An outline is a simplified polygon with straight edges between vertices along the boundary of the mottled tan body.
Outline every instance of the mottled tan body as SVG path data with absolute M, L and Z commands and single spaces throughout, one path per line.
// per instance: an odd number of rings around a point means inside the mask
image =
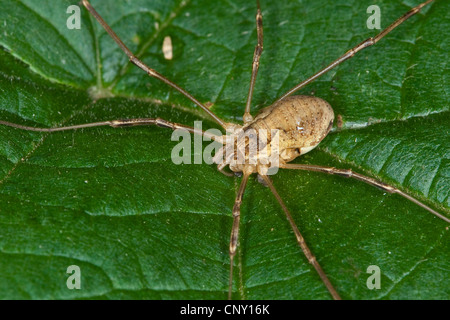
M 232 134 L 236 138 L 230 138 L 214 159 L 221 171 L 227 164 L 233 172 L 251 171 L 263 174 L 268 167 L 274 165 L 268 158 L 276 148 L 279 163 L 286 163 L 315 148 L 326 136 L 332 128 L 334 117 L 333 108 L 323 99 L 311 96 L 290 96 L 277 103 L 265 108 L 250 122 L 243 127 L 237 126 Z M 262 137 L 268 144 L 256 147 L 259 151 L 266 146 L 267 153 L 252 156 L 249 151 L 249 137 L 251 132 Z M 245 161 L 236 161 L 239 148 L 245 149 Z M 272 146 L 273 130 L 278 130 L 278 146 Z
M 329 132 L 333 124 L 334 114 L 332 107 L 324 100 L 320 98 L 311 96 L 290 96 L 279 102 L 262 110 L 249 126 L 257 131 L 261 129 L 267 130 L 274 129 L 280 130 L 279 144 L 281 160 L 288 162 L 303 154 L 308 152 L 315 148 L 325 137 Z

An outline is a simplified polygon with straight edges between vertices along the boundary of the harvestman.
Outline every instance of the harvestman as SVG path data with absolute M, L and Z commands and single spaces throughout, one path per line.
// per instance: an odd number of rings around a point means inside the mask
M 390 193 L 396 193 L 418 205 L 446 222 L 450 222 L 448 218 L 442 215 L 413 197 L 394 187 L 377 180 L 349 170 L 314 165 L 290 164 L 288 162 L 316 147 L 330 131 L 334 118 L 333 110 L 327 102 L 319 98 L 310 96 L 292 96 L 290 95 L 353 56 L 359 51 L 373 45 L 398 26 L 434 0 L 428 0 L 410 10 L 377 35 L 367 39 L 348 51 L 323 69 L 295 86 L 280 97 L 270 106 L 264 109 L 254 118 L 250 113 L 253 91 L 259 67 L 259 62 L 263 49 L 263 35 L 262 16 L 259 1 L 257 0 L 257 12 L 256 16 L 257 40 L 253 58 L 251 79 L 243 119 L 243 125 L 239 125 L 225 122 L 189 93 L 153 69 L 147 66 L 132 53 L 91 5 L 87 0 L 82 0 L 83 4 L 87 9 L 103 27 L 128 57 L 131 62 L 143 70 L 150 76 L 160 80 L 178 91 L 198 106 L 205 112 L 226 131 L 244 132 L 250 129 L 279 129 L 281 133 L 279 139 L 279 168 L 321 172 L 346 177 L 351 177 L 379 188 Z M 340 299 L 339 295 L 305 242 L 290 213 L 268 176 L 267 171 L 270 165 L 266 158 L 257 157 L 257 164 L 249 162 L 248 154 L 245 154 L 245 163 L 237 164 L 231 161 L 236 157 L 235 144 L 228 144 L 225 135 L 221 136 L 213 134 L 191 127 L 157 118 L 140 118 L 136 119 L 115 120 L 53 128 L 38 128 L 25 126 L 0 120 L 1 124 L 24 130 L 43 132 L 51 132 L 101 126 L 121 127 L 143 125 L 153 125 L 173 129 L 183 129 L 195 134 L 200 134 L 223 144 L 221 151 L 231 150 L 231 156 L 224 159 L 214 158 L 219 170 L 226 174 L 223 170 L 227 165 L 236 175 L 242 175 L 242 180 L 236 196 L 232 212 L 233 220 L 229 249 L 230 264 L 228 297 L 232 298 L 233 267 L 238 241 L 240 218 L 240 207 L 249 176 L 254 173 L 258 174 L 264 184 L 268 186 L 282 208 L 301 248 L 308 261 L 313 266 L 334 299 Z M 248 140 L 242 136 L 238 138 L 237 144 L 248 145 Z M 272 143 L 269 135 L 267 144 Z

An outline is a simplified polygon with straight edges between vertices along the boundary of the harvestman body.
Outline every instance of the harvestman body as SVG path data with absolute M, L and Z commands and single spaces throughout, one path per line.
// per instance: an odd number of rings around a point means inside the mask
M 396 193 L 406 198 L 447 222 L 450 220 L 421 202 L 400 190 L 375 179 L 348 170 L 329 167 L 287 163 L 316 147 L 330 131 L 333 124 L 334 114 L 330 105 L 325 101 L 319 98 L 310 96 L 289 96 L 293 93 L 351 57 L 359 51 L 374 44 L 407 19 L 421 10 L 420 9 L 434 0 L 429 0 L 413 8 L 373 38 L 369 38 L 348 51 L 329 65 L 306 80 L 298 84 L 279 98 L 275 103 L 264 109 L 254 118 L 250 113 L 250 107 L 260 59 L 263 49 L 263 37 L 262 16 L 258 0 L 256 17 L 257 35 L 257 43 L 254 53 L 250 85 L 242 125 L 227 123 L 222 120 L 204 105 L 183 89 L 140 61 L 124 44 L 95 10 L 87 0 L 83 0 L 83 4 L 87 9 L 104 28 L 129 58 L 131 62 L 153 77 L 159 79 L 180 92 L 202 109 L 224 129 L 228 131 L 239 132 L 246 132 L 252 128 L 256 131 L 277 129 L 279 131 L 278 164 L 280 168 L 322 172 L 347 177 L 352 177 L 391 193 Z M 170 122 L 160 118 L 141 118 L 137 119 L 107 121 L 56 128 L 39 128 L 24 126 L 0 120 L 1 124 L 24 130 L 44 132 L 50 132 L 101 126 L 120 127 L 142 125 L 154 125 L 174 129 L 183 129 L 196 134 L 200 134 L 223 144 L 220 154 L 226 150 L 231 151 L 231 156 L 223 158 L 216 155 L 214 159 L 220 171 L 226 174 L 223 170 L 227 165 L 236 174 L 242 174 L 242 180 L 237 194 L 232 212 L 233 220 L 229 250 L 230 262 L 229 287 L 229 299 L 232 295 L 233 267 L 238 241 L 240 218 L 240 207 L 249 176 L 256 172 L 264 184 L 268 186 L 281 206 L 294 232 L 298 242 L 307 259 L 313 266 L 334 299 L 341 299 L 305 242 L 290 213 L 267 174 L 270 164 L 267 158 L 257 158 L 256 163 L 232 163 L 231 159 L 235 158 L 235 145 L 227 143 L 226 135 L 220 136 L 201 131 L 192 127 Z M 248 143 L 245 137 L 237 138 L 236 145 Z M 269 146 L 272 141 L 270 135 L 266 141 Z M 249 160 L 246 153 L 244 159 Z

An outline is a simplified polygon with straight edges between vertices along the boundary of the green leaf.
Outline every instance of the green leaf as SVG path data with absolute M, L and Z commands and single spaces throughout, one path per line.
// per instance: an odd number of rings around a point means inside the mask
M 140 299 L 221 299 L 227 297 L 229 264 L 228 249 L 234 200 L 240 179 L 223 176 L 214 166 L 203 164 L 172 164 L 171 151 L 178 141 L 171 141 L 171 130 L 157 127 L 95 128 L 49 134 L 24 131 L 0 125 L 0 298 L 25 299 L 135 298 Z M 407 192 L 448 217 L 450 213 L 449 78 L 448 68 L 450 41 L 445 32 L 450 29 L 449 2 L 436 0 L 377 43 L 296 93 L 326 98 L 341 121 L 317 149 L 293 161 L 350 169 L 382 180 Z M 158 117 L 192 126 L 195 120 L 202 120 L 203 129 L 218 127 L 206 114 L 177 92 L 133 66 L 97 22 L 81 7 L 81 30 L 66 28 L 68 5 L 78 5 L 78 1 L 28 0 L 12 1 L 0 0 L 0 46 L 0 120 L 40 127 L 52 127 L 124 118 Z M 344 299 L 450 299 L 448 224 L 402 197 L 388 194 L 356 180 L 316 173 L 282 170 L 272 179 L 307 242 L 334 286 Z M 227 121 L 241 122 L 249 83 L 256 36 L 255 1 L 170 1 L 166 0 L 98 1 L 91 3 L 137 56 L 202 101 L 214 103 L 212 110 Z M 366 28 L 367 8 L 373 1 L 261 1 L 264 29 L 264 50 L 252 105 L 252 114 L 365 39 L 379 32 Z M 252 177 L 246 190 L 241 215 L 240 241 L 234 277 L 234 298 L 259 299 L 330 299 L 330 295 L 302 253 L 276 199 Z M 381 27 L 385 27 L 420 1 L 375 1 L 381 10 Z M 66 285 L 68 266 L 79 265 L 81 272 L 81 290 L 69 290 Z M 366 284 L 370 264 L 381 269 L 381 289 L 369 290 Z M 172 37 L 174 59 L 165 60 L 161 48 L 165 36 Z

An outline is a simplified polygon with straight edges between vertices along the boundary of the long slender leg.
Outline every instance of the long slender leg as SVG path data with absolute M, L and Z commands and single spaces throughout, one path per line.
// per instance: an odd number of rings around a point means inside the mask
M 259 0 L 257 0 L 257 12 L 256 16 L 257 36 L 257 44 L 255 48 L 253 59 L 252 69 L 252 73 L 248 95 L 247 99 L 246 106 L 243 118 L 244 123 L 252 122 L 253 118 L 250 113 L 251 103 L 255 83 L 259 67 L 259 62 L 263 49 L 263 32 L 262 15 Z
M 295 86 L 277 99 L 276 103 L 285 98 L 306 85 L 327 72 L 340 64 L 346 60 L 352 57 L 359 51 L 363 49 L 373 45 L 381 39 L 387 34 L 409 18 L 417 13 L 426 5 L 434 0 L 429 0 L 413 8 L 406 13 L 377 35 L 375 37 L 371 37 L 367 39 L 348 51 L 343 55 L 326 67 L 307 79 Z
M 146 72 L 150 76 L 160 80 L 172 87 L 181 93 L 194 103 L 200 107 L 220 125 L 225 129 L 229 126 L 226 123 L 190 94 L 186 91 L 159 73 L 146 65 L 135 56 L 126 46 L 116 34 L 97 12 L 91 5 L 87 0 L 82 0 L 83 4 L 86 8 L 103 27 L 108 33 L 114 41 L 118 44 L 121 49 L 128 57 L 131 62 Z
M 155 125 L 160 127 L 169 128 L 173 130 L 179 129 L 183 129 L 188 131 L 192 133 L 199 134 L 217 142 L 224 143 L 222 136 L 216 135 L 209 132 L 206 132 L 196 128 L 175 123 L 159 118 L 139 118 L 135 119 L 128 119 L 105 121 L 84 124 L 60 127 L 50 128 L 39 128 L 21 125 L 13 123 L 0 120 L 0 125 L 4 125 L 15 128 L 28 131 L 43 132 L 53 132 L 71 130 L 81 129 L 86 128 L 104 126 L 109 126 L 117 128 L 122 127 L 146 125 Z
M 318 274 L 330 293 L 333 299 L 337 300 L 341 299 L 339 295 L 329 280 L 325 273 L 307 245 L 303 237 L 297 227 L 289 211 L 281 198 L 275 188 L 271 180 L 268 176 L 264 175 L 260 175 L 268 186 L 276 198 L 283 210 L 295 234 L 297 241 L 308 261 L 315 269 Z
M 234 257 L 236 253 L 236 247 L 237 249 L 239 231 L 240 215 L 240 208 L 242 201 L 243 196 L 247 183 L 250 173 L 245 171 L 235 200 L 235 201 L 232 213 L 233 217 L 233 222 L 231 234 L 229 247 L 230 265 L 229 282 L 229 286 L 228 299 L 230 300 L 232 296 L 233 269 L 234 261 Z
M 351 177 L 369 184 L 391 193 L 396 193 L 400 195 L 423 208 L 446 222 L 450 223 L 450 219 L 437 212 L 423 203 L 404 192 L 396 188 L 373 178 L 354 172 L 349 169 L 339 169 L 332 167 L 327 167 L 314 165 L 292 164 L 283 164 L 279 167 L 287 169 L 296 169 L 308 171 L 324 172 L 325 173 L 347 177 Z

